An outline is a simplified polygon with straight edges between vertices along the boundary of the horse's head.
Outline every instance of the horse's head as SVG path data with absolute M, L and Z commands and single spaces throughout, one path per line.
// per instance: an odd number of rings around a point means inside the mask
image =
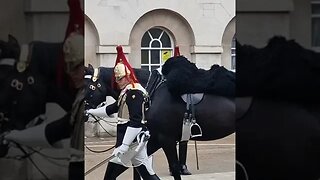
M 20 47 L 18 42 L 16 38 L 11 35 L 8 35 L 8 40 L 7 42 L 2 40 L 0 40 L 0 62 L 2 59 L 9 58 L 13 58 L 11 59 L 17 60 L 19 58 L 20 52 Z
M 98 67 L 100 68 L 94 68 L 89 63 L 89 66 L 85 68 L 85 83 L 86 89 L 85 93 L 86 109 L 96 108 L 97 106 L 106 100 L 106 96 L 111 96 L 116 99 L 118 96 L 119 92 L 113 90 L 111 86 L 112 68 Z
M 0 40 L 0 78 L 2 83 L 7 76 L 9 72 L 13 69 L 15 65 L 18 60 L 20 53 L 20 46 L 17 41 L 16 38 L 11 35 L 8 35 L 8 41 L 6 41 Z

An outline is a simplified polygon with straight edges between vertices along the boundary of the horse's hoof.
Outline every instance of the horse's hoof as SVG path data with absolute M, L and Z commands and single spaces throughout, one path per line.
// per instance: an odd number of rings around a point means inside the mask
M 186 165 L 182 165 L 180 172 L 181 175 L 192 175 L 191 171 L 190 173 L 189 171 L 190 170 L 188 170 Z

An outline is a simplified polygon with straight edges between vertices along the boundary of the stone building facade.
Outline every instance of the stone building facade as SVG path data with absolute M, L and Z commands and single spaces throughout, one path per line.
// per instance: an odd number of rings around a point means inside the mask
M 173 50 L 175 46 L 179 46 L 181 54 L 187 57 L 190 61 L 195 63 L 200 68 L 208 69 L 213 64 L 219 64 L 231 69 L 231 47 L 233 38 L 235 34 L 235 1 L 219 0 L 189 0 L 188 2 L 180 0 L 95 0 L 85 1 L 85 29 L 86 63 L 92 63 L 95 67 L 104 66 L 113 67 L 116 57 L 116 45 L 122 45 L 130 63 L 135 67 L 149 68 L 150 70 L 160 66 L 168 57 L 173 56 Z

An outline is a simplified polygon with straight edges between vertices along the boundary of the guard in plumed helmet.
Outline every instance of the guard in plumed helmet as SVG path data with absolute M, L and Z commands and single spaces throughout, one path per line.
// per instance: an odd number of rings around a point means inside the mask
M 136 77 L 132 68 L 123 53 L 122 46 L 117 46 L 117 57 L 114 69 L 112 82 L 113 88 L 117 88 L 121 91 L 118 100 L 113 104 L 95 109 L 91 109 L 86 112 L 98 116 L 109 116 L 114 113 L 118 113 L 117 137 L 116 148 L 113 153 L 115 156 L 108 164 L 104 179 L 107 180 L 115 180 L 120 175 L 123 170 L 129 166 L 133 166 L 136 167 L 139 173 L 144 180 L 157 180 L 159 178 L 152 169 L 150 160 L 147 155 L 146 145 L 149 134 L 145 124 L 146 123 L 144 115 L 144 105 L 147 94 L 146 90 L 140 85 Z M 135 144 L 141 144 L 140 148 L 134 147 Z
M 73 88 L 77 90 L 76 96 L 72 106 L 72 110 L 70 116 L 69 126 L 71 130 L 70 145 L 70 154 L 71 156 L 69 166 L 69 180 L 74 179 L 80 180 L 83 179 L 84 163 L 84 113 L 83 115 L 84 107 L 84 93 L 85 89 L 83 77 L 84 77 L 84 36 L 77 31 L 71 33 L 65 41 L 63 48 L 64 57 L 65 63 L 65 72 L 69 77 L 71 81 Z M 55 128 L 59 130 L 59 127 Z
M 65 71 L 71 80 L 72 84 L 73 82 L 73 87 L 76 89 L 80 88 L 83 84 L 83 73 L 79 73 L 78 71 L 84 71 L 84 36 L 76 31 L 76 32 L 71 33 L 67 39 L 65 41 L 63 48 L 65 64 Z

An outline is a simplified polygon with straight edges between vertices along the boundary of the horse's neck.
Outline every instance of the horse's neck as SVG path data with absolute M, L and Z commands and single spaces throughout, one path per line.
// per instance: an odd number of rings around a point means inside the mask
M 149 70 L 134 68 L 135 74 L 137 78 L 138 79 L 140 84 L 145 88 L 148 82 L 149 77 L 150 73 Z
M 160 85 L 165 82 L 165 80 L 164 76 L 159 73 L 157 72 L 159 71 L 153 71 L 150 77 L 149 78 L 148 83 L 147 81 L 146 89 L 149 94 L 150 97 L 152 97 L 155 92 Z

